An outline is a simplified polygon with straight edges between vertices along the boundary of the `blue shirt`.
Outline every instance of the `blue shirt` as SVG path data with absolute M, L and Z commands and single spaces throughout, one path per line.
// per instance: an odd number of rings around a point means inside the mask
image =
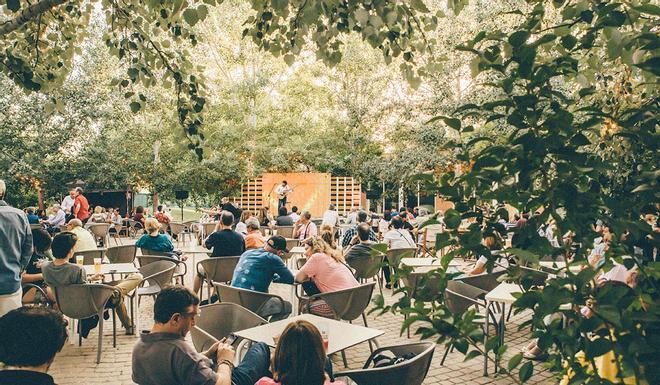
M 170 252 L 174 251 L 174 247 L 169 237 L 163 234 L 159 234 L 156 236 L 152 236 L 148 234 L 145 234 L 140 237 L 136 243 L 136 247 L 144 248 L 144 249 L 163 252 Z
M 39 217 L 35 214 L 27 214 L 27 218 L 29 223 L 32 224 L 39 224 Z
M 247 251 L 241 255 L 240 259 L 234 271 L 231 286 L 241 288 L 267 293 L 271 282 L 293 284 L 294 278 L 292 274 L 278 255 L 266 251 L 262 248 Z
M 33 250 L 32 233 L 25 213 L 21 210 L 16 209 L 7 205 L 6 201 L 0 200 L 0 295 L 12 294 L 20 289 L 20 273 L 27 265 L 32 255 Z

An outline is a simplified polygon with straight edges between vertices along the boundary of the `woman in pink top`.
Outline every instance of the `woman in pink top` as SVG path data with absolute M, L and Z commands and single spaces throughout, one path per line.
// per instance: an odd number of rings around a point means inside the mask
M 299 320 L 291 323 L 286 327 L 279 338 L 271 363 L 271 370 L 274 378 L 263 377 L 254 385 L 346 385 L 342 381 L 331 382 L 331 366 L 327 365 L 327 359 L 322 338 L 318 329 L 308 321 Z

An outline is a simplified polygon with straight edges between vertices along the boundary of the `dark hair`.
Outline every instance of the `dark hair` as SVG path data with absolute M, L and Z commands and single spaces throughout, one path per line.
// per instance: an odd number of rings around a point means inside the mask
M 291 210 L 291 211 L 295 213 L 296 212 L 298 211 L 298 207 L 297 206 L 293 206 Z
M 71 251 L 75 246 L 78 239 L 76 234 L 71 232 L 61 232 L 56 235 L 53 239 L 51 244 L 51 248 L 53 255 L 56 259 L 62 259 L 66 258 Z
M 189 289 L 183 286 L 178 285 L 174 286 L 169 286 L 161 290 L 154 303 L 154 321 L 163 324 L 169 322 L 173 315 L 177 313 L 181 314 L 186 313 L 188 307 L 200 304 L 199 303 L 199 298 Z
M 311 218 L 311 213 L 308 211 L 303 211 L 301 215 L 303 217 L 308 220 L 312 219 Z
M 33 367 L 42 365 L 53 359 L 57 352 L 61 350 L 67 340 L 67 324 L 60 312 L 44 307 L 22 307 L 13 310 L 0 317 L 0 357 L 0 361 L 7 365 L 22 367 Z
M 287 184 L 288 184 L 286 180 L 283 180 L 282 183 L 286 185 Z
M 45 229 L 40 228 L 32 230 L 33 244 L 37 252 L 43 252 L 47 250 L 51 247 L 52 240 L 49 233 Z
M 282 332 L 273 356 L 272 369 L 274 380 L 284 385 L 323 385 L 325 379 L 324 368 L 326 357 L 320 332 L 313 324 L 304 320 L 299 320 L 291 323 Z
M 402 218 L 398 215 L 397 215 L 393 217 L 391 221 L 391 224 L 394 229 L 399 229 L 403 228 L 404 223 Z
M 144 211 L 144 207 L 142 206 L 138 206 L 135 208 L 135 212 L 136 214 L 139 213 L 143 213 Z
M 359 210 L 357 214 L 357 218 L 358 222 L 366 222 L 368 216 L 366 212 L 362 210 Z
M 399 212 L 405 212 L 407 210 L 406 207 L 400 207 L 399 210 Z
M 357 227 L 357 232 L 358 236 L 361 241 L 368 241 L 371 231 L 371 227 L 366 223 L 360 223 Z
M 383 216 L 383 218 L 384 220 L 389 222 L 391 220 L 392 216 L 392 214 L 390 210 L 386 210 Z
M 287 215 L 287 211 L 286 207 L 283 206 L 278 209 L 278 216 L 285 216 Z
M 226 226 L 230 226 L 233 224 L 234 220 L 234 216 L 231 212 L 227 211 L 222 211 L 221 214 L 220 220 L 223 225 Z
M 158 205 L 157 207 L 157 211 L 162 211 L 163 207 L 162 205 Z

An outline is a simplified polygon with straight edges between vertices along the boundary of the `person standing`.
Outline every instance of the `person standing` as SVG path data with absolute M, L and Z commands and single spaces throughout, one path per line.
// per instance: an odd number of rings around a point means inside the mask
M 292 192 L 293 190 L 288 184 L 286 180 L 283 180 L 281 184 L 276 188 L 276 193 L 278 196 L 279 201 L 278 205 L 278 209 L 282 207 L 286 207 L 287 199 L 288 194 Z
M 75 188 L 76 196 L 74 202 L 73 208 L 73 212 L 74 216 L 78 219 L 84 224 L 88 220 L 91 215 L 89 211 L 89 204 L 87 198 L 83 194 L 83 189 L 79 187 Z
M 28 264 L 32 255 L 33 247 L 32 232 L 25 213 L 8 205 L 4 200 L 6 193 L 6 183 L 0 179 L 0 303 L 0 317 L 14 309 L 21 307 L 21 272 Z
M 75 189 L 73 189 L 69 191 L 69 195 L 66 196 L 62 201 L 60 207 L 61 205 L 62 210 L 64 210 L 66 216 L 65 221 L 67 222 L 74 217 L 73 214 L 73 208 L 75 200 L 76 194 L 76 193 Z
M 339 215 L 334 204 L 330 204 L 328 210 L 327 209 L 323 215 L 322 225 L 326 224 L 334 228 L 339 224 Z

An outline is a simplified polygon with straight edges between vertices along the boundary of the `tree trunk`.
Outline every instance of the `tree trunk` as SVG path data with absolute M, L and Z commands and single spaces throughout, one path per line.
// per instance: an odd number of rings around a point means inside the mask
M 34 4 L 33 4 L 22 10 L 17 17 L 0 24 L 0 37 L 8 34 L 20 28 L 25 24 L 35 19 L 40 15 L 68 1 L 69 0 L 44 0 Z

